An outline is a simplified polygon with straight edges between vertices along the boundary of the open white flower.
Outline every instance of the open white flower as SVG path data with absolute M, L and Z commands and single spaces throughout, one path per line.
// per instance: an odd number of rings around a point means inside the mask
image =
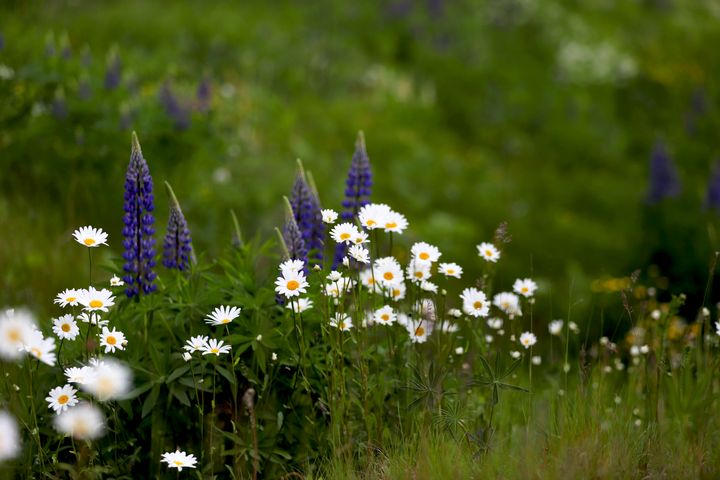
M 489 262 L 495 263 L 499 260 L 500 256 L 500 252 L 492 243 L 483 242 L 477 246 L 479 256 Z
M 91 286 L 87 289 L 83 289 L 79 291 L 78 302 L 88 311 L 100 311 L 107 312 L 109 307 L 113 306 L 115 298 L 110 290 L 104 289 L 98 290 Z
M 161 462 L 166 462 L 169 468 L 175 468 L 181 472 L 183 468 L 196 468 L 197 458 L 192 454 L 188 454 L 185 452 L 178 449 L 174 452 L 167 452 L 162 454 Z
M 102 229 L 89 226 L 81 227 L 73 232 L 73 236 L 78 243 L 87 247 L 97 247 L 100 245 L 107 245 L 107 240 L 108 236 Z
M 409 334 L 412 343 L 425 343 L 430 332 L 428 323 L 421 320 L 415 320 L 409 319 L 405 326 Z
M 406 295 L 407 288 L 404 282 L 401 282 L 394 285 L 392 285 L 386 288 L 386 292 L 389 297 L 394 301 L 399 301 L 404 299 Z
M 183 349 L 190 353 L 193 353 L 199 351 L 203 351 L 206 349 L 208 341 L 209 336 L 194 336 L 189 339 L 183 347 Z
M 394 257 L 386 257 L 377 259 L 374 263 L 375 275 L 375 281 L 379 283 L 382 287 L 391 287 L 400 283 L 403 281 L 403 274 L 401 266 Z
M 11 414 L 4 410 L 0 410 L 0 432 L 3 432 L 0 436 L 0 462 L 15 458 L 20 453 L 21 447 L 21 441 L 20 434 L 17 422 Z
M 63 308 L 69 305 L 71 306 L 75 306 L 78 304 L 79 290 L 73 289 L 67 289 L 58 294 L 55 299 L 53 303 L 59 304 Z
M 365 248 L 361 245 L 352 245 L 348 250 L 348 254 L 354 259 L 358 262 L 366 264 L 370 262 L 369 250 Z
M 358 230 L 357 231 L 353 238 L 352 237 L 352 242 L 356 245 L 360 245 L 364 243 L 368 243 L 369 241 L 369 236 L 366 232 Z
M 105 326 L 109 324 L 109 320 L 103 320 L 97 312 L 92 312 L 90 313 L 84 312 L 79 314 L 76 318 L 81 320 L 84 323 L 89 323 L 96 326 L 101 327 Z
M 328 224 L 332 224 L 336 222 L 338 218 L 338 213 L 335 211 L 331 209 L 322 209 L 321 212 L 322 220 L 323 222 Z
M 127 343 L 124 333 L 115 329 L 114 326 L 112 331 L 105 327 L 104 326 L 100 335 L 100 346 L 105 348 L 105 353 L 115 352 L 115 349 L 124 350 Z
M 463 311 L 468 315 L 475 317 L 484 317 L 488 315 L 489 311 L 489 303 L 484 292 L 480 291 L 474 287 L 470 287 L 463 290 L 463 291 L 460 297 L 463 301 Z
M 442 254 L 437 247 L 429 244 L 425 242 L 419 242 L 414 244 L 411 248 L 411 253 L 414 259 L 424 262 L 436 262 Z
M 438 272 L 448 277 L 461 278 L 463 271 L 462 267 L 455 263 L 440 263 L 438 267 Z
M 529 332 L 526 332 L 522 333 L 519 340 L 520 342 L 526 349 L 536 344 L 537 340 L 537 338 L 533 333 Z
M 231 349 L 231 345 L 225 345 L 224 341 L 215 339 L 210 339 L 207 343 L 202 350 L 202 354 L 205 355 L 214 354 L 218 356 L 229 353 Z
M 554 320 L 549 323 L 548 328 L 551 335 L 559 336 L 561 335 L 564 323 L 563 320 Z
M 330 321 L 330 325 L 339 329 L 342 331 L 349 331 L 353 326 L 352 318 L 347 314 L 342 314 L 338 312 Z
M 496 330 L 498 330 L 502 328 L 504 323 L 503 319 L 495 317 L 491 318 L 488 318 L 486 322 L 489 328 Z
M 87 403 L 82 403 L 56 416 L 54 423 L 56 430 L 63 434 L 68 435 L 80 440 L 92 440 L 101 437 L 105 429 L 105 419 L 103 413 L 97 406 Z
M 296 313 L 301 313 L 312 308 L 313 306 L 313 301 L 307 298 L 299 298 L 295 300 L 292 300 L 288 303 L 286 308 L 293 310 Z
M 77 395 L 76 397 L 77 390 L 67 383 L 66 385 L 53 388 L 49 393 L 45 400 L 48 402 L 48 408 L 52 408 L 58 415 L 71 407 L 75 406 L 78 402 Z
M 305 270 L 305 263 L 303 260 L 293 259 L 288 259 L 280 264 L 279 268 L 282 273 L 286 272 L 293 273 L 297 273 Z
M 28 342 L 33 333 L 37 329 L 34 317 L 28 310 L 22 309 L 10 309 L 0 312 L 0 358 L 11 361 L 20 359 L 24 355 L 23 350 L 23 345 Z
M 391 210 L 389 206 L 384 204 L 368 204 L 361 208 L 358 213 L 358 218 L 362 226 L 370 230 L 378 228 L 383 228 L 387 217 Z
M 67 314 L 60 317 L 53 319 L 53 332 L 61 339 L 73 341 L 79 333 L 79 329 L 73 315 Z
M 525 279 L 518 279 L 514 282 L 513 286 L 513 290 L 518 294 L 528 298 L 532 297 L 537 289 L 537 285 L 532 279 L 527 278 Z
M 113 286 L 122 286 L 124 285 L 124 281 L 122 279 L 115 275 L 113 275 L 110 280 L 110 285 Z
M 385 217 L 383 225 L 385 232 L 401 234 L 408 226 L 408 222 L 405 216 L 401 214 L 391 210 Z
M 420 289 L 427 292 L 436 293 L 438 292 L 438 286 L 434 283 L 430 281 L 425 280 L 420 283 Z
M 85 366 L 81 367 L 70 367 L 65 369 L 64 373 L 66 378 L 68 382 L 72 383 L 81 384 L 85 383 L 89 379 L 93 372 L 93 367 Z
M 230 306 L 222 306 L 215 308 L 213 312 L 206 317 L 205 322 L 210 325 L 215 326 L 223 325 L 231 323 L 232 321 L 240 315 L 241 311 L 240 307 Z
M 408 265 L 406 271 L 408 280 L 414 283 L 420 283 L 430 278 L 431 274 L 431 263 L 424 261 L 420 261 L 416 259 L 412 259 Z
M 508 292 L 500 292 L 493 297 L 493 304 L 504 312 L 511 317 L 523 315 L 520 307 L 519 300 L 518 296 L 512 293 Z
M 132 385 L 132 374 L 130 369 L 122 363 L 110 357 L 106 357 L 101 361 L 97 361 L 91 366 L 92 370 L 84 383 L 80 384 L 81 388 L 94 396 L 101 401 L 115 400 L 124 398 Z
M 330 235 L 333 240 L 337 243 L 354 243 L 354 240 L 360 233 L 358 229 L 355 225 L 346 222 L 337 225 L 330 231 Z
M 397 317 L 392 307 L 388 306 L 384 306 L 375 311 L 373 315 L 373 319 L 374 323 L 386 325 L 393 325 L 396 321 Z
M 55 346 L 55 339 L 51 337 L 45 338 L 40 330 L 34 330 L 26 340 L 23 346 L 23 350 L 29 353 L 34 357 L 46 364 L 54 367 L 56 361 Z
M 276 285 L 275 291 L 280 294 L 285 296 L 287 298 L 298 296 L 302 293 L 306 293 L 306 289 L 308 284 L 302 271 L 298 271 L 298 272 L 284 271 L 277 279 L 275 283 Z
M 333 270 L 328 274 L 326 278 L 331 282 L 336 282 L 342 279 L 343 277 L 341 273 L 337 271 Z
M 372 269 L 368 268 L 363 270 L 359 272 L 360 281 L 364 287 L 375 292 L 379 292 L 380 290 L 374 278 L 374 274 Z
M 325 286 L 325 294 L 331 297 L 336 298 L 343 295 L 347 292 L 352 290 L 355 285 L 355 281 L 349 278 L 342 277 L 334 282 L 328 283 Z

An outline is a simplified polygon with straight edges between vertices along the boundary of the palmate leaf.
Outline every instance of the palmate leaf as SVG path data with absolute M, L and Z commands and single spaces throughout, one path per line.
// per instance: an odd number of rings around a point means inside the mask
M 512 374 L 518 368 L 521 363 L 521 358 L 517 358 L 510 366 L 498 379 L 499 380 L 506 378 Z

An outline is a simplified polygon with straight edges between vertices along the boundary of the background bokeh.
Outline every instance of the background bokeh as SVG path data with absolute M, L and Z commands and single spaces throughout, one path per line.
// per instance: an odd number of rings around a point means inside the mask
M 123 182 L 130 151 L 130 131 L 137 131 L 156 183 L 159 235 L 164 230 L 167 202 L 161 186 L 165 179 L 173 185 L 190 224 L 196 249 L 211 254 L 225 248 L 231 236 L 230 208 L 238 212 L 244 236 L 267 238 L 282 219 L 281 198 L 292 186 L 296 158 L 300 158 L 317 179 L 323 206 L 338 208 L 357 130 L 364 130 L 375 177 L 374 198 L 406 214 L 412 226 L 404 241 L 424 240 L 441 246 L 444 260 L 461 262 L 470 279 L 481 267 L 474 245 L 490 239 L 500 221 L 508 221 L 513 240 L 505 251 L 499 285 L 508 287 L 515 276 L 537 277 L 544 292 L 537 307 L 549 316 L 564 315 L 571 304 L 589 321 L 607 308 L 617 308 L 622 279 L 640 267 L 644 282 L 702 298 L 715 241 L 716 215 L 707 194 L 718 155 L 720 4 L 712 0 L 562 1 L 502 0 L 484 1 L 395 1 L 389 2 L 88 2 L 2 2 L 0 21 L 0 305 L 28 304 L 40 312 L 51 311 L 51 298 L 62 288 L 84 286 L 85 251 L 70 246 L 72 229 L 88 223 L 108 230 L 112 248 L 104 250 L 106 266 L 119 256 Z

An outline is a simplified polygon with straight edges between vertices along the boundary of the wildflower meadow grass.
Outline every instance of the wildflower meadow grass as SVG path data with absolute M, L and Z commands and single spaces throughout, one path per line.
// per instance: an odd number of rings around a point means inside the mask
M 633 327 L 627 332 L 592 340 L 579 326 L 571 305 L 560 319 L 534 314 L 536 304 L 547 292 L 529 276 L 508 283 L 497 279 L 512 238 L 510 224 L 500 224 L 493 235 L 467 247 L 483 275 L 468 279 L 464 266 L 445 256 L 441 245 L 405 240 L 415 221 L 372 195 L 372 166 L 363 134 L 358 135 L 346 182 L 345 201 L 320 204 L 322 188 L 300 161 L 289 197 L 284 199 L 285 220 L 272 239 L 249 240 L 227 214 L 236 231 L 216 259 L 193 249 L 190 220 L 182 214 L 182 199 L 165 183 L 170 211 L 165 233 L 155 231 L 155 183 L 137 137 L 133 132 L 125 182 L 123 239 L 112 239 L 100 225 L 78 226 L 66 248 L 86 251 L 86 274 L 51 299 L 53 318 L 39 317 L 23 306 L 7 307 L 0 318 L 0 353 L 3 372 L 0 451 L 2 476 L 24 478 L 385 478 L 713 478 L 719 475 L 717 405 L 719 324 L 708 307 L 713 299 L 696 306 L 697 318 L 684 319 L 677 314 L 686 300 L 682 294 L 660 302 L 656 285 L 641 285 L 637 272 L 620 284 L 618 300 Z M 114 250 L 115 263 L 100 265 L 94 260 L 103 249 Z M 601 322 L 618 325 L 618 319 L 601 318 Z

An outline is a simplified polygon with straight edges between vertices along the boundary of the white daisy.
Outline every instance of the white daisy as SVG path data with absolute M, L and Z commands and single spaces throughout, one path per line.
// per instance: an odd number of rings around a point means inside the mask
M 430 281 L 425 280 L 420 283 L 420 289 L 427 292 L 436 293 L 438 292 L 438 286 L 434 283 Z
M 88 311 L 100 311 L 107 312 L 109 307 L 113 306 L 115 298 L 110 290 L 105 289 L 97 290 L 92 286 L 87 289 L 83 289 L 79 290 L 78 302 Z
M 542 361 L 542 360 L 541 356 L 533 356 L 531 359 L 531 363 L 536 366 L 541 365 Z
M 229 306 L 222 306 L 215 308 L 213 312 L 206 317 L 205 322 L 210 325 L 215 326 L 223 325 L 231 323 L 232 321 L 240 315 L 241 310 L 239 307 Z
M 536 344 L 537 340 L 536 336 L 533 333 L 529 332 L 525 332 L 521 334 L 520 338 L 520 342 L 526 349 Z
M 510 355 L 513 359 L 517 359 L 521 357 L 521 352 L 517 351 L 512 351 L 511 350 Z
M 407 274 L 407 278 L 414 283 L 420 283 L 430 278 L 431 274 L 431 264 L 427 261 L 419 261 L 416 259 L 412 259 L 408 265 L 406 270 Z
M 53 331 L 60 339 L 73 340 L 76 338 L 79 333 L 79 329 L 73 315 L 67 314 L 53 320 Z
M 61 387 L 59 386 L 51 389 L 47 398 L 45 399 L 48 403 L 48 408 L 52 408 L 58 415 L 71 407 L 75 406 L 78 402 L 77 395 L 76 397 L 77 390 L 70 385 L 68 384 Z
M 378 228 L 383 228 L 386 218 L 391 210 L 390 207 L 384 204 L 368 204 L 361 208 L 358 213 L 358 218 L 362 226 L 370 230 Z
M 322 209 L 321 212 L 322 220 L 323 222 L 328 224 L 332 224 L 336 222 L 338 218 L 338 213 L 335 211 L 331 209 Z
M 551 335 L 559 336 L 561 335 L 564 323 L 563 320 L 554 320 L 549 323 L 548 328 Z
M 358 229 L 355 225 L 346 222 L 334 226 L 330 233 L 331 238 L 337 243 L 353 243 L 354 240 L 360 233 Z
M 334 270 L 329 273 L 326 278 L 330 281 L 332 282 L 336 282 L 342 279 L 343 277 L 341 273 L 337 271 Z
M 373 315 L 373 321 L 376 323 L 386 325 L 391 325 L 395 323 L 397 317 L 392 307 L 388 306 L 384 306 L 381 308 L 376 310 Z
M 197 458 L 192 454 L 188 454 L 185 452 L 178 449 L 174 452 L 167 452 L 162 454 L 161 462 L 166 462 L 169 468 L 177 468 L 179 472 L 184 468 L 196 468 Z
M 532 280 L 528 278 L 524 279 L 518 279 L 514 282 L 513 286 L 513 290 L 518 294 L 523 296 L 527 298 L 532 297 L 537 289 L 537 284 Z
M 121 399 L 126 396 L 132 384 L 132 374 L 130 369 L 120 362 L 109 357 L 105 357 L 102 361 L 96 361 L 91 372 L 84 383 L 80 384 L 81 388 L 94 396 L 101 401 L 105 401 Z
M 205 355 L 214 354 L 218 356 L 229 353 L 231 349 L 231 345 L 225 345 L 224 341 L 215 339 L 210 339 L 204 347 L 201 354 Z
M 477 246 L 479 256 L 485 259 L 486 261 L 495 263 L 499 260 L 500 256 L 500 251 L 491 243 L 484 242 Z
M 369 236 L 366 232 L 358 230 L 357 231 L 355 235 L 354 235 L 352 239 L 352 243 L 358 245 L 369 242 Z
M 21 445 L 20 433 L 17 422 L 13 416 L 4 410 L 0 410 L 0 431 L 3 435 L 0 435 L 0 462 L 15 458 L 20 453 Z
M 100 245 L 107 245 L 107 240 L 108 236 L 102 229 L 89 226 L 81 227 L 73 232 L 73 236 L 78 243 L 87 247 L 97 247 Z
M 462 316 L 462 312 L 460 309 L 454 308 L 452 308 L 447 311 L 447 313 L 448 315 L 455 318 L 459 318 Z
M 408 222 L 405 216 L 401 214 L 391 210 L 385 217 L 383 227 L 386 232 L 396 233 L 401 234 L 408 226 Z
M 401 266 L 394 257 L 385 257 L 377 259 L 374 263 L 375 275 L 375 280 L 383 287 L 391 287 L 403 282 L 403 274 Z
M 339 329 L 342 331 L 349 331 L 353 326 L 352 318 L 347 314 L 342 314 L 338 312 L 330 321 L 330 325 Z
M 462 267 L 455 263 L 440 263 L 438 267 L 438 272 L 448 277 L 461 278 L 463 271 Z
M 97 312 L 92 312 L 90 313 L 84 312 L 75 317 L 80 320 L 84 323 L 89 323 L 96 326 L 101 327 L 105 326 L 109 324 L 109 320 L 103 320 Z
M 407 289 L 405 283 L 401 282 L 394 285 L 387 287 L 387 293 L 390 298 L 395 301 L 399 301 L 404 299 L 406 295 Z
M 189 339 L 183 347 L 183 349 L 189 352 L 189 353 L 193 353 L 199 351 L 203 351 L 206 349 L 208 341 L 208 336 L 194 336 Z
M 24 342 L 22 349 L 47 365 L 54 366 L 56 361 L 55 346 L 55 339 L 51 337 L 44 338 L 42 332 L 35 329 Z
M 370 268 L 363 270 L 359 273 L 360 281 L 364 287 L 377 293 L 379 290 L 378 286 L 375 281 L 373 272 Z
M 89 379 L 93 372 L 93 368 L 88 366 L 84 366 L 82 367 L 70 367 L 65 369 L 64 373 L 67 379 L 67 381 L 71 383 L 81 384 L 85 383 Z
M 504 312 L 511 317 L 518 316 L 522 315 L 519 302 L 519 297 L 513 293 L 507 292 L 500 292 L 493 297 L 493 304 Z
M 275 291 L 278 293 L 283 295 L 287 298 L 298 296 L 302 293 L 306 293 L 306 289 L 308 284 L 302 271 L 296 272 L 285 271 L 277 279 L 275 283 L 276 285 Z
M 500 318 L 494 317 L 492 318 L 488 318 L 486 324 L 487 322 L 488 327 L 492 329 L 497 330 L 501 329 L 503 326 L 504 321 Z
M 115 352 L 115 349 L 124 350 L 127 343 L 124 333 L 115 329 L 114 326 L 112 331 L 105 327 L 104 326 L 100 335 L 100 346 L 105 348 L 105 353 Z
M 294 259 L 290 259 L 281 263 L 279 266 L 280 271 L 283 272 L 297 273 L 301 271 L 304 271 L 305 267 L 305 262 L 302 260 Z
M 124 285 L 124 281 L 120 278 L 115 275 L 113 275 L 110 280 L 110 285 L 113 286 L 122 286 Z
M 421 320 L 416 321 L 410 320 L 405 326 L 409 334 L 412 343 L 425 343 L 430 332 L 429 333 L 428 323 Z
M 82 403 L 57 416 L 54 421 L 54 425 L 57 431 L 63 434 L 68 435 L 80 440 L 92 440 L 98 438 L 103 435 L 105 428 L 105 419 L 103 413 L 98 407 L 88 403 Z
M 293 300 L 288 303 L 286 308 L 293 310 L 296 313 L 301 313 L 312 308 L 313 306 L 313 301 L 307 298 L 298 298 L 297 300 Z
M 28 310 L 22 309 L 8 309 L 0 313 L 0 358 L 11 361 L 21 359 L 24 353 L 22 349 L 24 344 L 28 342 L 33 333 L 37 329 L 34 317 Z
M 434 246 L 424 242 L 419 242 L 414 244 L 411 248 L 411 253 L 414 259 L 426 262 L 436 262 L 441 255 L 441 253 L 438 248 Z
M 460 297 L 463 301 L 463 311 L 468 315 L 475 317 L 484 317 L 488 315 L 490 306 L 485 294 L 474 287 L 470 287 L 463 290 L 463 291 Z
M 68 305 L 72 306 L 76 306 L 78 304 L 79 290 L 73 289 L 67 289 L 58 294 L 53 302 L 64 308 Z
M 361 245 L 352 245 L 348 250 L 348 254 L 354 259 L 358 262 L 366 264 L 370 262 L 369 250 L 365 248 Z

